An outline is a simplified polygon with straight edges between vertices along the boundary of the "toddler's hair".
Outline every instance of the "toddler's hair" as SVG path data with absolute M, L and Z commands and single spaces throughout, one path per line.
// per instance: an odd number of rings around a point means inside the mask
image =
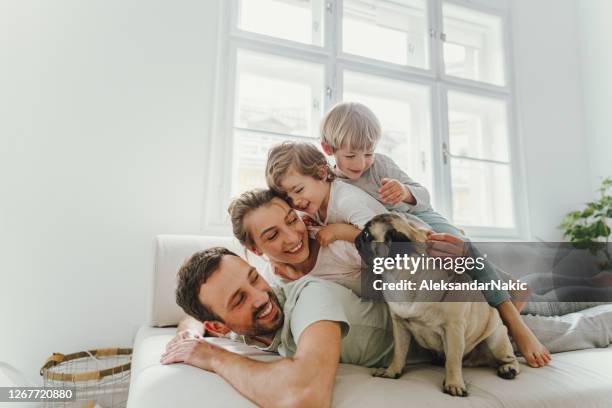
M 321 169 L 327 169 L 327 174 L 326 181 L 330 181 L 334 180 L 335 176 L 326 159 L 323 153 L 313 143 L 295 142 L 287 141 L 272 147 L 268 153 L 268 157 L 265 171 L 267 184 L 269 188 L 277 192 L 283 192 L 281 185 L 282 180 L 292 169 L 300 174 L 321 180 Z
M 329 145 L 334 151 L 343 147 L 347 147 L 351 150 L 356 151 L 360 151 L 373 150 L 381 136 L 381 126 L 379 121 L 373 112 L 367 107 L 361 103 L 349 102 L 342 102 L 335 105 L 325 116 L 321 124 L 321 141 Z

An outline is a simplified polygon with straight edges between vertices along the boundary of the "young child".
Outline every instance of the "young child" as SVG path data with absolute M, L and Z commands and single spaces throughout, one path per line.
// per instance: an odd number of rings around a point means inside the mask
M 462 242 L 467 240 L 463 233 L 441 215 L 433 210 L 429 201 L 429 194 L 425 188 L 411 179 L 389 157 L 374 151 L 382 133 L 380 123 L 372 111 L 364 105 L 357 103 L 344 102 L 336 105 L 326 115 L 321 124 L 321 143 L 323 151 L 329 156 L 333 155 L 336 162 L 335 173 L 342 180 L 360 188 L 379 201 L 389 210 L 415 215 L 429 225 L 437 234 L 429 237 L 446 243 L 458 245 L 457 238 Z M 505 291 L 485 291 L 484 294 L 489 304 L 497 308 L 516 342 L 521 352 L 531 366 L 540 367 L 550 362 L 550 355 L 520 318 L 519 311 L 511 302 L 509 294 Z M 471 278 L 481 281 L 498 279 L 497 269 L 490 262 L 486 262 L 484 269 L 480 271 L 474 270 Z M 438 242 L 437 246 L 443 248 L 442 244 Z M 519 308 L 524 305 L 521 301 Z M 433 250 L 432 255 L 437 255 Z

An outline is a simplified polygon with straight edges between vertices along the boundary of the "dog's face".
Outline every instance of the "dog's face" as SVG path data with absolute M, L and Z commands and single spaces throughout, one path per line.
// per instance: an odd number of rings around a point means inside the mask
M 409 242 L 421 243 L 426 241 L 426 233 L 413 225 L 410 221 L 398 214 L 392 213 L 388 213 L 375 216 L 369 222 L 365 224 L 364 228 L 355 240 L 356 247 L 363 261 L 368 265 L 372 263 L 374 257 L 385 257 L 390 255 L 389 252 L 392 243 Z

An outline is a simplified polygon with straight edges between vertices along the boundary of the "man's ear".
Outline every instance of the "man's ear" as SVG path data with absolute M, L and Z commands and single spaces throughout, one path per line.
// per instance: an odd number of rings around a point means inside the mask
M 203 324 L 205 330 L 205 334 L 208 334 L 217 337 L 222 337 L 226 335 L 231 331 L 225 324 L 218 321 L 204 321 Z
M 325 154 L 329 156 L 333 155 L 334 152 L 331 146 L 324 142 L 321 142 L 322 149 Z

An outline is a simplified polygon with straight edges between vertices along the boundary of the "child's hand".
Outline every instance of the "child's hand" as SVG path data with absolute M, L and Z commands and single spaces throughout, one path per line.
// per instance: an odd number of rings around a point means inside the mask
M 467 247 L 462 239 L 447 233 L 436 233 L 432 231 L 428 231 L 427 236 L 427 251 L 430 256 L 447 257 L 460 257 L 466 255 Z
M 413 204 L 417 203 L 415 199 L 411 192 L 401 183 L 395 179 L 384 178 L 380 181 L 382 182 L 382 186 L 379 190 L 379 196 L 382 201 L 387 204 L 395 205 L 403 201 Z
M 300 272 L 296 271 L 291 265 L 283 263 L 278 263 L 273 261 L 271 262 L 274 274 L 283 279 L 293 281 L 298 279 L 304 276 Z
M 337 233 L 339 229 L 339 224 L 331 224 L 321 228 L 316 235 L 317 240 L 322 247 L 326 247 L 338 239 Z
M 355 226 L 351 224 L 338 223 L 336 224 L 330 224 L 321 228 L 318 232 L 316 236 L 317 241 L 324 247 L 329 245 L 335 241 L 341 240 L 353 243 L 355 239 L 361 231 Z

